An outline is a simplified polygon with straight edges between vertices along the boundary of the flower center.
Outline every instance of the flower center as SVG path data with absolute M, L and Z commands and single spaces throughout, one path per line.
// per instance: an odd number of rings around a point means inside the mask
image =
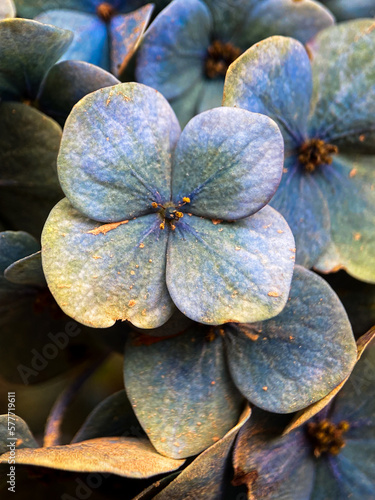
M 325 419 L 318 423 L 309 423 L 307 426 L 307 433 L 310 438 L 314 448 L 313 452 L 315 457 L 319 458 L 322 453 L 328 453 L 336 456 L 345 445 L 345 441 L 342 435 L 349 430 L 350 426 L 347 421 L 342 421 L 337 425 Z
M 151 204 L 152 208 L 157 209 L 158 213 L 162 220 L 160 225 L 160 229 L 164 229 L 167 222 L 172 230 L 176 229 L 175 223 L 179 221 L 185 215 L 179 209 L 183 206 L 190 202 L 190 198 L 184 197 L 181 203 L 180 201 L 176 207 L 172 202 L 168 202 L 164 205 L 154 202 Z
M 230 43 L 224 43 L 218 40 L 214 40 L 208 49 L 206 58 L 205 63 L 205 73 L 208 79 L 214 79 L 220 76 L 225 76 L 228 68 L 232 62 L 233 62 L 241 55 L 242 51 L 237 47 Z
M 338 153 L 338 147 L 334 145 L 326 143 L 320 139 L 314 138 L 306 141 L 300 148 L 298 152 L 298 156 L 299 162 L 303 165 L 305 170 L 310 173 L 315 171 L 316 167 L 323 165 L 330 165 L 332 162 L 332 155 Z
M 106 2 L 104 2 L 99 5 L 98 6 L 96 10 L 98 17 L 104 21 L 104 22 L 108 22 L 111 20 L 115 13 L 115 8 L 110 4 Z

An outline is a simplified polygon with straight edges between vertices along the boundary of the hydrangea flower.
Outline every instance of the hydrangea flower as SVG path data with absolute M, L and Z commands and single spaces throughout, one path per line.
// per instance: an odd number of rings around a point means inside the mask
M 283 143 L 279 129 L 270 118 L 243 110 L 220 108 L 202 114 L 191 121 L 181 135 L 178 121 L 165 98 L 155 90 L 140 84 L 130 83 L 102 89 L 87 96 L 75 106 L 65 125 L 58 161 L 59 180 L 67 197 L 53 209 L 43 230 L 42 243 L 43 266 L 48 284 L 58 303 L 67 314 L 88 326 L 107 327 L 119 319 L 127 319 L 138 327 L 153 328 L 165 323 L 174 311 L 174 304 L 187 316 L 202 323 L 219 324 L 231 321 L 247 322 L 267 319 L 281 311 L 287 299 L 294 263 L 294 242 L 292 233 L 282 217 L 267 205 L 278 185 L 282 171 Z
M 158 90 L 170 101 L 182 125 L 186 124 L 196 113 L 221 105 L 224 77 L 228 66 L 245 50 L 258 41 L 269 36 L 278 34 L 292 36 L 305 43 L 319 31 L 333 23 L 333 16 L 318 3 L 310 0 L 299 2 L 292 0 L 192 0 L 174 0 L 155 20 L 147 31 L 138 55 L 136 72 L 137 80 Z
M 249 498 L 261 498 L 267 500 L 278 498 L 287 498 L 291 500 L 298 500 L 302 498 L 310 500 L 348 498 L 370 500 L 374 498 L 375 484 L 374 468 L 375 456 L 375 404 L 374 365 L 369 369 L 366 359 L 359 361 L 349 379 L 334 399 L 332 397 L 336 391 L 320 403 L 325 407 L 309 420 L 309 416 L 317 410 L 313 407 L 305 410 L 300 418 L 301 426 L 290 432 L 292 426 L 288 426 L 289 434 L 281 435 L 285 422 L 282 418 L 256 410 L 249 421 L 240 432 L 235 448 L 233 461 L 235 473 L 234 484 L 247 484 Z M 359 353 L 363 348 L 362 342 L 374 336 L 373 332 L 359 340 Z
M 118 77 L 123 74 L 130 59 L 137 48 L 153 11 L 153 5 L 145 2 L 134 2 L 132 4 L 145 5 L 134 12 L 130 12 L 130 4 L 128 0 L 112 0 L 105 2 L 94 0 L 77 0 L 73 2 L 50 2 L 50 10 L 46 4 L 43 8 L 44 12 L 34 18 L 38 21 L 70 30 L 74 33 L 74 38 L 70 47 L 65 53 L 61 60 L 79 60 L 91 63 L 111 72 Z
M 358 18 L 375 17 L 375 4 L 373 0 L 358 0 L 354 1 L 350 0 L 321 0 L 321 3 L 327 6 L 327 8 L 331 10 L 337 20 L 337 21 L 350 20 L 348 19 Z
M 192 323 L 174 332 L 166 326 L 128 340 L 125 351 L 124 368 L 125 387 L 138 419 L 156 448 L 160 453 L 175 457 L 194 455 L 206 448 L 235 424 L 243 406 L 243 397 L 265 410 L 282 413 L 293 412 L 321 399 L 350 374 L 356 359 L 356 345 L 345 310 L 333 291 L 321 277 L 296 265 L 287 305 L 279 315 L 267 321 L 249 324 L 230 323 L 214 327 Z
M 281 37 L 272 37 L 251 48 L 230 67 L 225 85 L 223 104 L 266 114 L 278 123 L 282 131 L 285 144 L 285 161 L 283 179 L 271 204 L 283 214 L 290 225 L 296 238 L 297 262 L 308 267 L 313 266 L 324 273 L 343 268 L 359 280 L 375 282 L 375 182 L 374 159 L 375 101 L 373 97 L 375 88 L 374 66 L 375 35 L 373 20 L 360 20 L 344 23 L 321 32 L 310 46 L 312 62 L 304 48 L 297 40 Z

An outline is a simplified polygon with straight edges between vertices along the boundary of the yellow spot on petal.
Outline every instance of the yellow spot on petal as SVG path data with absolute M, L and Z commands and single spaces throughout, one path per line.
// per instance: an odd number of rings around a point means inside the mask
M 183 199 L 182 199 L 184 203 L 190 203 L 190 201 L 191 201 L 189 197 L 183 197 Z
M 141 313 L 143 317 L 144 316 L 145 316 L 147 312 L 146 309 L 143 309 Z
M 359 241 L 360 240 L 362 236 L 361 233 L 356 232 L 356 233 L 353 234 L 353 238 L 355 241 Z
M 135 300 L 131 300 L 128 302 L 128 306 L 130 307 L 134 307 L 136 303 L 136 302 Z
M 269 293 L 268 291 L 268 296 L 273 297 L 279 297 L 279 293 L 275 291 L 270 291 Z
M 211 381 L 211 385 L 215 385 L 217 383 L 215 381 Z
M 265 386 L 261 388 L 265 391 L 269 390 L 268 389 L 268 388 L 269 387 Z
M 219 224 L 224 221 L 221 219 L 212 219 L 212 223 L 215 225 Z
M 236 246 L 235 249 L 237 251 L 241 250 L 241 247 L 240 246 Z
M 360 142 L 364 142 L 366 138 L 364 134 L 361 134 L 359 137 Z
M 103 258 L 102 257 L 97 255 L 93 255 L 92 258 L 96 260 L 99 259 Z
M 133 270 L 131 271 L 130 272 L 131 275 L 135 275 L 135 271 Z
M 57 288 L 71 288 L 71 284 L 60 284 L 62 285 L 57 285 Z
M 284 231 L 279 229 L 279 230 L 276 231 L 280 234 L 284 233 Z
M 164 222 L 163 221 L 160 225 L 160 229 L 163 230 L 164 230 L 165 226 Z
M 144 243 L 140 243 L 139 246 L 140 248 L 144 248 L 145 244 L 144 246 Z
M 99 227 L 89 231 L 88 232 L 87 234 L 91 234 L 96 235 L 101 234 L 105 234 L 110 231 L 117 228 L 119 226 L 123 224 L 127 224 L 129 222 L 128 220 L 124 220 L 124 221 L 113 223 L 105 224 Z
M 155 210 L 158 206 L 159 205 L 155 202 L 152 203 L 152 208 L 155 208 Z
M 288 171 L 288 169 L 287 168 L 283 168 L 283 173 L 287 173 Z
M 351 178 L 353 178 L 357 173 L 358 172 L 356 168 L 354 168 L 350 171 L 349 176 Z

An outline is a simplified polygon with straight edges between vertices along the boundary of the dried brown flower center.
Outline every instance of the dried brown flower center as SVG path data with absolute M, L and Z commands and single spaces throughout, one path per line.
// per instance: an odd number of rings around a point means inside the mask
M 315 171 L 316 167 L 323 165 L 330 165 L 332 162 L 332 155 L 338 153 L 338 147 L 334 145 L 326 143 L 320 139 L 314 138 L 306 141 L 300 148 L 298 152 L 298 157 L 299 161 L 304 167 L 307 172 L 311 172 Z
M 342 435 L 349 430 L 350 426 L 347 421 L 342 421 L 337 425 L 325 419 L 317 423 L 309 423 L 307 426 L 307 432 L 312 442 L 314 448 L 313 452 L 315 457 L 320 457 L 324 452 L 336 456 L 345 445 L 345 441 Z
M 205 62 L 205 72 L 206 76 L 210 79 L 214 79 L 220 76 L 225 76 L 227 70 L 231 63 L 235 61 L 242 53 L 241 49 L 228 42 L 229 43 L 224 43 L 216 39 L 207 50 L 207 56 Z
M 109 22 L 114 15 L 115 13 L 115 8 L 110 4 L 106 2 L 103 2 L 98 6 L 96 10 L 98 17 L 104 21 L 105 22 Z
M 184 197 L 180 203 L 176 207 L 172 202 L 168 202 L 163 205 L 159 203 L 155 202 L 151 203 L 152 208 L 157 210 L 162 221 L 160 225 L 160 229 L 165 229 L 165 223 L 168 223 L 171 229 L 175 231 L 175 223 L 179 221 L 184 215 L 184 213 L 180 211 L 180 208 L 190 202 L 190 197 Z

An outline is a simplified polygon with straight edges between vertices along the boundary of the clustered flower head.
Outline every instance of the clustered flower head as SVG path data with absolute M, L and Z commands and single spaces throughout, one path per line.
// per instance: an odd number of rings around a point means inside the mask
M 151 5 L 142 0 L 0 0 L 0 377 L 9 383 L 8 410 L 27 413 L 13 384 L 36 385 L 60 375 L 66 387 L 52 407 L 46 423 L 42 446 L 20 416 L 0 415 L 0 466 L 9 468 L 9 482 L 0 482 L 0 497 L 6 489 L 28 496 L 31 481 L 36 497 L 87 497 L 88 493 L 109 498 L 175 500 L 190 498 L 225 500 L 232 498 L 307 500 L 347 498 L 373 500 L 375 488 L 374 361 L 375 233 L 375 29 L 373 0 L 187 0 L 158 0 Z M 84 423 L 65 425 L 64 415 L 77 393 L 96 405 Z M 45 424 L 33 414 L 32 425 L 41 429 Z M 122 390 L 104 398 L 100 395 L 116 391 L 123 372 Z M 103 365 L 93 380 L 80 391 L 89 377 Z

